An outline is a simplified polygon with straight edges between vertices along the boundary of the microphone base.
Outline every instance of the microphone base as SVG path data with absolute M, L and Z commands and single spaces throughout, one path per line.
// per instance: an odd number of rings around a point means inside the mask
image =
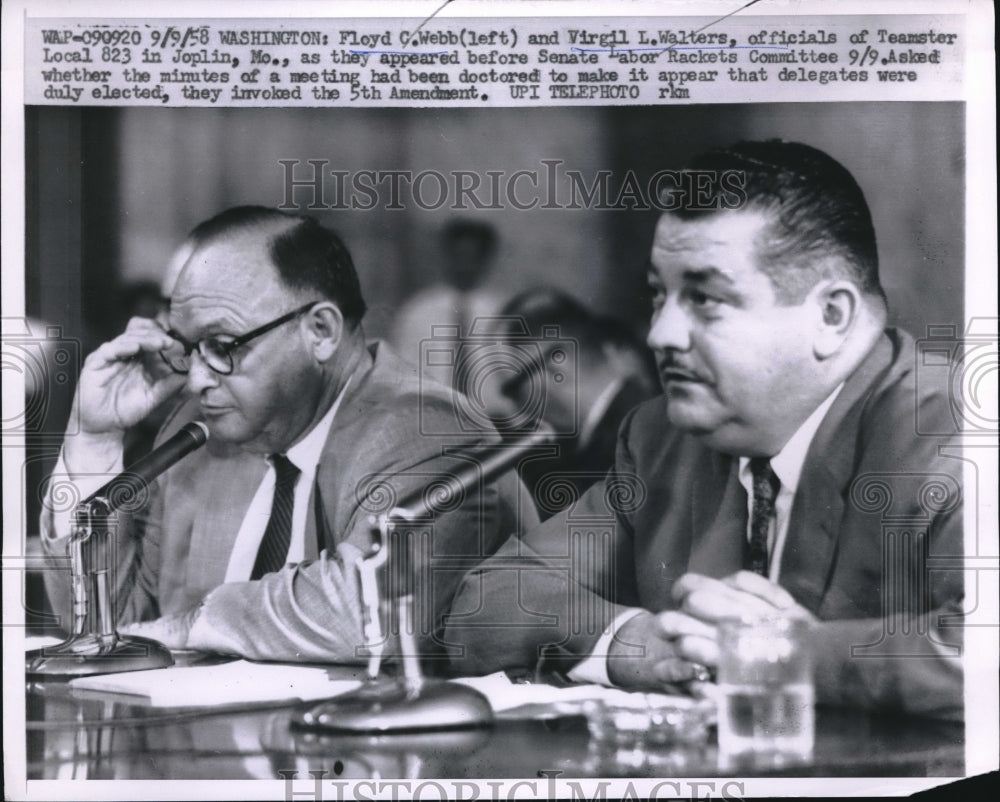
M 133 636 L 85 634 L 74 636 L 62 643 L 27 652 L 25 660 L 27 678 L 40 679 L 72 678 L 104 674 L 164 668 L 172 666 L 174 661 L 170 651 L 159 642 L 148 638 Z
M 494 720 L 493 712 L 486 697 L 477 691 L 462 685 L 440 681 L 426 681 L 413 691 L 397 683 L 368 686 L 320 704 L 291 718 L 291 728 L 300 730 L 337 733 L 397 733 L 480 728 L 491 726 Z

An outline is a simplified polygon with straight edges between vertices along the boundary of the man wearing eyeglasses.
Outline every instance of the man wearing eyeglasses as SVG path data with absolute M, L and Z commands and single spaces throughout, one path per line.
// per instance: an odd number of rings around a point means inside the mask
M 155 481 L 142 508 L 122 513 L 113 538 L 119 627 L 170 646 L 237 654 L 256 659 L 356 662 L 364 656 L 356 561 L 370 548 L 370 518 L 462 462 L 443 456 L 447 447 L 465 448 L 496 440 L 495 432 L 462 433 L 457 424 L 450 388 L 418 385 L 416 372 L 381 345 L 367 346 L 361 322 L 366 307 L 350 255 L 337 236 L 310 219 L 257 207 L 238 207 L 205 222 L 191 234 L 195 246 L 173 288 L 168 324 L 133 318 L 124 333 L 88 356 L 79 380 L 76 406 L 42 523 L 44 547 L 51 557 L 66 556 L 71 509 L 56 509 L 57 477 L 73 482 L 79 499 L 121 470 L 121 435 L 164 401 L 187 392 L 159 436 L 163 439 L 191 419 L 203 420 L 211 432 L 208 444 Z M 515 529 L 517 478 L 509 475 L 473 494 L 431 524 L 431 549 L 417 554 L 417 634 L 424 654 L 439 650 L 436 632 L 465 565 L 493 552 L 502 537 Z M 45 581 L 55 610 L 69 612 L 69 589 L 64 572 L 48 571 Z M 451 567 L 430 564 L 440 558 L 451 561 Z

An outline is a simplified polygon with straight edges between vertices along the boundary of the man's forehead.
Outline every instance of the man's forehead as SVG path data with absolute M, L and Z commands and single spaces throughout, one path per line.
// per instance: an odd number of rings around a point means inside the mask
M 171 324 L 200 328 L 241 324 L 254 319 L 258 311 L 262 313 L 281 306 L 288 294 L 282 285 L 270 256 L 269 238 L 258 231 L 220 237 L 195 249 L 182 270 L 171 297 Z
M 174 300 L 186 294 L 220 290 L 246 294 L 251 300 L 278 282 L 278 276 L 270 254 L 270 238 L 256 231 L 238 234 L 221 236 L 199 246 L 191 254 L 178 277 L 173 296 Z
M 753 211 L 721 211 L 707 216 L 690 220 L 667 214 L 663 215 L 657 225 L 647 266 L 651 274 L 698 272 L 707 276 L 706 271 L 731 280 L 738 274 L 757 271 L 758 238 L 769 220 L 764 213 Z
M 253 314 L 253 308 L 243 293 L 239 289 L 220 286 L 199 288 L 191 286 L 178 286 L 170 300 L 169 323 L 171 328 L 182 333 L 201 333 L 213 329 L 228 330 L 232 332 L 246 327 L 246 323 Z

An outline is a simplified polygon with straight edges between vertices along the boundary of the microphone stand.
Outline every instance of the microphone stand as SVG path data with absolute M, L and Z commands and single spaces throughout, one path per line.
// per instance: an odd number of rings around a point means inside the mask
M 511 468 L 528 449 L 551 443 L 553 432 L 547 428 L 529 434 L 494 451 L 454 473 L 441 475 L 445 489 L 430 496 L 420 490 L 372 523 L 373 544 L 368 554 L 358 560 L 364 622 L 365 647 L 370 656 L 367 683 L 356 691 L 328 700 L 291 717 L 291 729 L 324 732 L 363 733 L 394 733 L 486 727 L 493 723 L 493 712 L 485 695 L 464 685 L 424 677 L 420 664 L 414 613 L 415 553 L 413 532 L 400 531 L 405 525 L 425 520 L 446 509 L 450 501 L 480 483 L 486 483 Z M 375 581 L 375 569 L 388 564 L 388 587 L 385 595 L 390 599 L 399 637 L 401 674 L 392 680 L 378 679 L 385 638 L 379 625 L 380 599 Z M 372 604 L 372 586 L 376 605 Z
M 111 528 L 117 526 L 117 510 L 134 499 L 159 473 L 206 442 L 208 430 L 202 422 L 188 424 L 159 449 L 146 456 L 76 506 L 69 547 L 72 582 L 73 629 L 69 638 L 58 644 L 28 651 L 26 655 L 26 674 L 29 678 L 42 679 L 86 676 L 169 667 L 174 662 L 169 650 L 159 642 L 148 638 L 122 635 L 117 632 L 114 623 L 116 602 L 110 577 L 109 540 Z

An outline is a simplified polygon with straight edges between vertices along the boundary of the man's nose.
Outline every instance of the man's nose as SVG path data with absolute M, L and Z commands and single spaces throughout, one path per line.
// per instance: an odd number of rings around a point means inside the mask
M 190 393 L 196 395 L 206 389 L 216 386 L 219 381 L 219 374 L 209 368 L 196 348 L 191 354 L 189 370 L 187 377 L 187 388 Z
M 667 299 L 664 303 L 654 314 L 652 324 L 647 339 L 647 343 L 653 350 L 662 350 L 671 349 L 681 351 L 687 351 L 690 347 L 690 328 L 688 316 L 675 299 Z

